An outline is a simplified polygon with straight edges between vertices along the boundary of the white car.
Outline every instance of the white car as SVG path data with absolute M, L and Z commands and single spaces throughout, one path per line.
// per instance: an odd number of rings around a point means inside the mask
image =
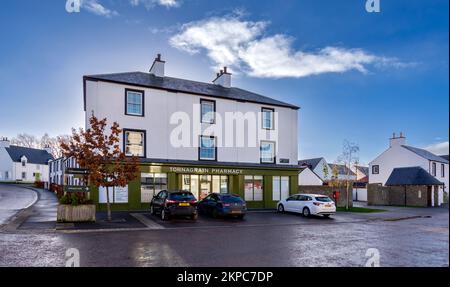
M 300 213 L 307 217 L 311 215 L 323 215 L 324 217 L 328 217 L 336 213 L 336 208 L 335 204 L 333 200 L 327 196 L 315 194 L 296 194 L 290 196 L 287 198 L 278 202 L 277 207 L 278 212 L 291 212 Z

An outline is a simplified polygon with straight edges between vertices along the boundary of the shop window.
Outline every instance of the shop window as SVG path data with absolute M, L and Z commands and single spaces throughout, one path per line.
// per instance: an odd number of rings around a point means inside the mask
M 145 131 L 133 130 L 128 130 L 124 129 L 124 149 L 126 156 L 130 156 L 145 157 L 145 147 L 146 135 Z
M 244 197 L 246 202 L 247 201 L 262 201 L 263 199 L 263 176 L 245 176 L 244 180 L 245 192 Z
M 139 91 L 126 89 L 125 94 L 126 92 L 125 99 L 126 103 L 125 110 L 126 108 L 125 113 L 126 115 L 137 116 L 144 116 L 144 93 L 143 91 Z
M 158 194 L 161 191 L 167 189 L 167 174 L 163 173 L 141 173 L 141 203 L 150 203 L 154 195 Z
M 216 101 L 200 99 L 201 111 L 201 123 L 203 123 L 214 124 L 215 122 L 215 102 Z
M 273 179 L 273 194 L 272 192 L 273 197 L 273 201 L 279 201 L 285 199 L 289 197 L 289 177 L 285 176 L 274 176 Z
M 229 188 L 228 187 L 228 176 L 218 175 L 182 175 L 182 189 L 191 192 L 199 201 L 212 193 L 228 193 Z
M 261 163 L 275 163 L 275 143 L 273 142 L 266 141 L 262 141 L 260 146 L 261 152 L 260 159 Z

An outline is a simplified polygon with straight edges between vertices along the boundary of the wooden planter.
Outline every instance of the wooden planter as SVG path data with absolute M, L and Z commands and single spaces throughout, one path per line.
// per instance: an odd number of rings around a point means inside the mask
M 96 209 L 95 205 L 80 205 L 76 206 L 59 204 L 57 210 L 57 221 L 60 222 L 96 222 Z

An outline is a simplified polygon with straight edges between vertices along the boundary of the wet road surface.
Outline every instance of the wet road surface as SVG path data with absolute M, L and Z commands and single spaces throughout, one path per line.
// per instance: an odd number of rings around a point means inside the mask
M 0 226 L 6 223 L 9 219 L 15 215 L 21 210 L 33 204 L 37 199 L 36 193 L 32 190 L 26 188 L 20 187 L 15 186 L 10 184 L 0 184 Z
M 51 231 L 32 231 L 0 234 L 0 266 L 65 266 L 65 253 L 68 248 L 79 248 L 81 259 L 81 266 L 283 266 L 364 266 L 367 260 L 366 253 L 369 248 L 377 248 L 380 252 L 380 266 L 448 266 L 449 246 L 449 216 L 448 209 L 400 209 L 387 213 L 376 215 L 376 220 L 371 220 L 360 214 L 339 214 L 329 221 L 316 218 L 310 219 L 291 214 L 261 213 L 248 214 L 248 218 L 242 222 L 221 220 L 217 221 L 207 218 L 201 219 L 197 225 L 187 220 L 178 220 L 166 223 L 150 217 L 161 229 L 142 231 L 77 233 L 69 234 Z M 412 213 L 422 217 L 407 219 Z

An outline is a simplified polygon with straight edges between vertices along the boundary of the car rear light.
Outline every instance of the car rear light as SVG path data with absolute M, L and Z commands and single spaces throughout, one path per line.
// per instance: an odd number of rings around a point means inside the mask
M 316 206 L 320 206 L 322 204 L 318 202 L 314 202 L 312 203 Z
M 223 206 L 225 207 L 229 207 L 232 205 L 229 203 L 224 203 Z
M 197 201 L 195 200 L 193 200 L 188 202 L 192 205 L 196 205 L 197 203 Z
M 166 205 L 171 205 L 177 203 L 177 202 L 173 200 L 167 199 L 166 201 Z

